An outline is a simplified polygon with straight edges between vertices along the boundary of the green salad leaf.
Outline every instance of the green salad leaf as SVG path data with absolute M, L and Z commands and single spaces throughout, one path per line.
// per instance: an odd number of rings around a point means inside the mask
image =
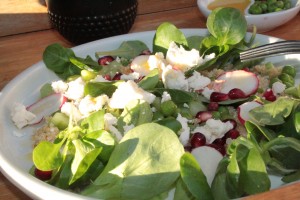
M 100 198 L 107 199 L 149 199 L 169 190 L 173 186 L 180 175 L 180 159 L 184 152 L 183 147 L 174 132 L 163 126 L 153 123 L 149 123 L 138 126 L 126 133 L 120 142 L 115 148 L 105 169 L 95 181 L 82 192 L 83 195 Z
M 153 41 L 153 52 L 160 52 L 164 53 L 165 56 L 171 42 L 174 42 L 178 44 L 182 45 L 186 47 L 188 46 L 188 43 L 186 38 L 184 34 L 174 25 L 168 22 L 164 22 L 157 28 Z
M 111 56 L 115 56 L 131 59 L 141 54 L 144 50 L 148 50 L 148 48 L 142 41 L 134 40 L 132 41 L 126 41 L 122 43 L 121 44 L 117 49 L 110 51 L 102 51 L 96 52 L 96 56 L 98 57 L 107 55 Z
M 180 163 L 180 169 L 181 177 L 183 181 L 186 185 L 188 189 L 193 195 L 196 199 L 211 200 L 213 199 L 213 195 L 209 185 L 206 178 L 197 161 L 193 155 L 189 153 L 185 153 L 181 158 Z

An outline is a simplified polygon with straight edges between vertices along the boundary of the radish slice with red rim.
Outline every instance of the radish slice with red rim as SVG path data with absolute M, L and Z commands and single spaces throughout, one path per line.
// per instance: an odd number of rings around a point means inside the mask
M 36 118 L 29 123 L 29 125 L 34 125 L 39 123 L 47 116 L 49 116 L 60 109 L 63 104 L 67 101 L 67 98 L 63 95 L 59 93 L 55 93 L 50 95 L 49 95 L 39 100 L 26 108 L 26 110 L 36 115 Z

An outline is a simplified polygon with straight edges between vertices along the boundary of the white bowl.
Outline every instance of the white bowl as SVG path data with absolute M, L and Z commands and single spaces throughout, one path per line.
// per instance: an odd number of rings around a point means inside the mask
M 28 172 L 32 165 L 32 160 L 31 155 L 33 142 L 31 137 L 36 127 L 29 127 L 19 130 L 13 123 L 9 114 L 13 108 L 14 103 L 18 102 L 28 106 L 39 98 L 39 92 L 40 86 L 53 81 L 58 80 L 57 76 L 45 67 L 45 64 L 41 61 L 26 70 L 12 80 L 0 93 L 0 171 L 15 185 L 33 199 L 47 199 L 51 200 L 55 199 L 62 200 L 86 200 L 88 197 L 63 190 L 47 184 L 30 175 Z M 133 33 L 104 39 L 78 46 L 73 49 L 76 55 L 80 57 L 85 57 L 88 55 L 94 57 L 96 51 L 99 51 L 99 48 L 104 51 L 118 48 L 123 41 L 130 40 L 138 40 L 142 41 L 149 47 L 151 47 L 155 31 L 149 31 L 147 32 Z M 299 55 L 286 55 L 284 56 L 273 57 L 265 61 L 271 61 L 275 66 L 292 65 L 299 67 L 300 59 Z M 206 36 L 209 32 L 205 29 L 183 29 L 183 33 L 188 37 L 193 35 Z M 279 40 L 278 38 L 270 37 L 258 34 L 255 41 L 260 44 L 271 43 Z M 280 177 L 270 176 L 271 182 L 271 189 L 281 187 L 283 183 L 281 182 Z M 296 83 L 300 84 L 300 73 L 297 73 Z M 21 133 L 25 135 L 21 137 L 17 137 Z M 250 33 L 247 35 L 248 39 L 251 35 Z
M 249 13 L 248 10 L 250 6 L 254 1 L 255 0 L 251 0 L 251 2 L 249 6 L 245 9 L 245 17 L 247 21 L 248 25 L 248 30 L 252 30 L 253 25 L 255 25 L 259 33 L 260 32 L 265 32 L 273 29 L 279 26 L 284 24 L 296 16 L 300 9 L 300 4 L 299 0 L 291 0 L 291 6 L 293 6 L 289 9 L 277 12 L 268 13 L 264 14 L 260 14 L 254 15 Z M 208 15 L 212 12 L 207 7 L 210 3 L 214 1 L 215 0 L 197 0 L 197 3 L 200 10 L 203 14 L 204 16 L 208 17 Z

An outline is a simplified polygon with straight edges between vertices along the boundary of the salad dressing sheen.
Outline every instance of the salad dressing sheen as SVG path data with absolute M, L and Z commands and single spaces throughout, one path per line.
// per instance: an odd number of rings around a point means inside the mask
M 230 7 L 238 9 L 242 12 L 244 12 L 247 7 L 249 6 L 250 2 L 250 0 L 219 0 L 215 0 L 208 4 L 207 8 L 210 10 L 214 10 L 215 8 L 222 7 Z

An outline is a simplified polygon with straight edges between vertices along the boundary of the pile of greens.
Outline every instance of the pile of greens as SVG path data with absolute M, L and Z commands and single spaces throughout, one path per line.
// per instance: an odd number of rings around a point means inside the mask
M 33 150 L 33 157 L 34 167 L 44 171 L 53 171 L 52 178 L 46 182 L 63 189 L 70 190 L 86 195 L 102 199 L 166 199 L 171 188 L 175 188 L 175 194 L 174 199 L 225 199 L 236 198 L 270 190 L 270 180 L 268 174 L 272 173 L 281 176 L 284 182 L 290 182 L 300 179 L 300 109 L 299 105 L 300 89 L 296 87 L 290 87 L 287 92 L 291 96 L 282 98 L 250 112 L 252 117 L 245 125 L 248 132 L 247 138 L 241 137 L 235 140 L 228 146 L 227 154 L 219 164 L 216 175 L 211 187 L 208 184 L 206 178 L 194 157 L 185 151 L 176 133 L 182 127 L 169 121 L 153 122 L 149 105 L 137 102 L 133 105 L 129 105 L 121 114 L 122 120 L 118 122 L 122 128 L 122 121 L 129 121 L 136 126 L 127 133 L 120 142 L 116 142 L 112 135 L 104 129 L 104 114 L 108 111 L 101 110 L 92 114 L 76 125 L 71 118 L 68 128 L 60 132 L 54 143 L 43 141 Z M 166 53 L 170 43 L 174 41 L 188 49 L 198 49 L 203 57 L 215 52 L 215 58 L 188 71 L 187 76 L 195 70 L 201 71 L 205 69 L 220 68 L 230 64 L 240 69 L 252 63 L 241 63 L 238 56 L 239 52 L 251 46 L 255 36 L 255 32 L 249 41 L 245 40 L 247 24 L 243 14 L 233 8 L 220 8 L 213 11 L 207 21 L 207 27 L 210 34 L 204 37 L 194 36 L 186 38 L 184 34 L 172 24 L 166 22 L 159 26 L 153 40 L 153 53 L 160 52 Z M 120 68 L 121 63 L 113 62 L 105 67 L 100 66 L 89 56 L 85 59 L 77 57 L 71 49 L 64 48 L 57 44 L 48 46 L 43 55 L 46 66 L 64 80 L 81 74 L 82 70 L 87 70 L 106 75 L 108 68 L 112 76 L 116 74 Z M 109 55 L 121 57 L 121 61 L 126 63 L 148 48 L 142 41 L 125 41 L 116 51 L 104 52 L 97 52 L 96 56 Z M 104 93 L 110 95 L 116 90 L 118 82 L 106 83 L 88 83 L 85 88 L 85 95 L 97 96 Z M 159 80 L 158 72 L 154 71 L 138 83 L 141 88 L 161 95 L 166 89 L 157 87 Z M 195 94 L 187 92 L 168 89 L 168 91 L 175 102 L 180 103 L 190 102 L 195 98 Z

